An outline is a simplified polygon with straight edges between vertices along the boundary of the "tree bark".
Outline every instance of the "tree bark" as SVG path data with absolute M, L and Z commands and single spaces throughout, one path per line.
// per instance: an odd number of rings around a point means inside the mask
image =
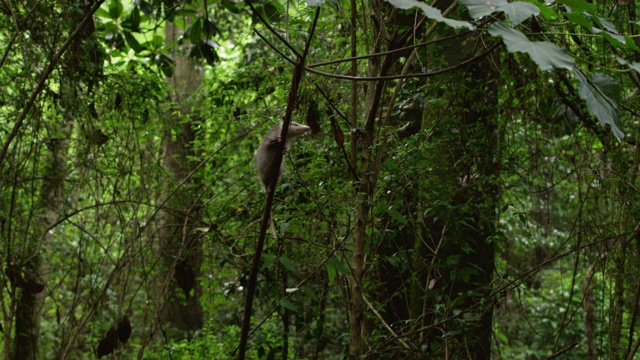
M 79 30 L 76 38 L 71 41 L 67 50 L 67 55 L 61 65 L 62 69 L 60 83 L 60 102 L 64 117 L 63 123 L 49 125 L 49 129 L 56 129 L 47 141 L 46 154 L 40 163 L 45 164 L 43 172 L 32 238 L 20 249 L 21 254 L 12 259 L 22 271 L 25 285 L 15 290 L 16 298 L 14 347 L 12 357 L 16 359 L 36 359 L 38 354 L 38 344 L 40 329 L 40 314 L 46 294 L 45 287 L 46 280 L 45 275 L 48 271 L 45 255 L 40 253 L 43 244 L 48 247 L 50 235 L 50 227 L 57 222 L 63 211 L 64 186 L 67 170 L 66 165 L 69 147 L 69 140 L 75 121 L 78 98 L 76 88 L 82 80 L 87 84 L 89 94 L 96 75 L 101 71 L 102 59 L 96 56 L 99 52 L 97 43 L 91 39 L 95 29 L 93 21 L 89 18 Z M 75 0 L 70 0 L 64 16 L 72 20 L 67 31 L 72 32 L 86 17 L 92 17 L 91 6 Z
M 451 199 L 455 210 L 450 221 L 457 227 L 444 239 L 445 253 L 460 258 L 450 274 L 450 297 L 461 311 L 472 307 L 480 319 L 474 324 L 465 324 L 460 341 L 467 344 L 467 351 L 477 359 L 490 359 L 491 353 L 493 302 L 488 296 L 492 293 L 491 285 L 494 268 L 496 227 L 498 219 L 500 166 L 499 161 L 499 147 L 501 134 L 497 122 L 498 73 L 494 63 L 496 59 L 486 58 L 472 64 L 459 77 L 451 78 L 455 91 L 461 90 L 460 97 L 453 101 L 453 115 L 451 126 L 459 131 L 459 136 L 454 136 L 448 141 L 442 142 L 441 154 L 450 153 L 444 168 L 454 170 L 448 176 L 456 192 Z M 452 44 L 453 49 L 460 49 L 469 44 L 470 39 L 461 39 L 460 43 Z M 457 50 L 458 62 L 473 55 Z M 477 44 L 486 44 L 479 36 Z M 451 194 L 440 194 L 445 198 L 451 198 Z M 466 271 L 470 276 L 459 276 Z
M 189 58 L 182 52 L 187 50 L 179 47 L 172 55 L 176 63 L 173 76 L 168 80 L 174 91 L 171 95 L 171 100 L 181 115 L 169 114 L 165 126 L 163 144 L 163 165 L 172 181 L 167 181 L 165 195 L 169 196 L 159 222 L 160 250 L 168 286 L 164 295 L 165 301 L 162 313 L 162 322 L 173 324 L 177 329 L 185 331 L 202 329 L 203 324 L 203 312 L 199 300 L 201 289 L 199 283 L 200 267 L 202 263 L 202 247 L 193 229 L 198 222 L 201 206 L 196 195 L 197 183 L 189 176 L 195 165 L 190 158 L 193 154 L 192 146 L 195 139 L 191 120 L 195 94 L 201 83 L 203 74 L 195 61 Z M 173 42 L 181 33 L 176 25 L 168 23 L 165 30 L 167 44 Z

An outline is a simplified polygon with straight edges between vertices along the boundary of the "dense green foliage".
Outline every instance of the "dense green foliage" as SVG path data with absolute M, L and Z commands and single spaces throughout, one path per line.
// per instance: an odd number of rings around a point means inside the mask
M 102 355 L 120 359 L 236 359 L 251 271 L 265 200 L 252 160 L 263 137 L 291 111 L 295 122 L 312 124 L 313 132 L 290 144 L 271 210 L 277 236 L 267 233 L 259 268 L 246 357 L 251 359 L 436 358 L 540 359 L 559 354 L 570 359 L 635 358 L 639 347 L 640 269 L 640 160 L 638 110 L 640 54 L 636 3 L 622 0 L 495 1 L 467 0 L 426 3 L 414 0 L 264 2 L 148 0 L 28 0 L 0 3 L 0 231 L 2 335 L 3 359 L 84 359 Z M 304 58 L 304 75 L 297 90 L 294 68 Z

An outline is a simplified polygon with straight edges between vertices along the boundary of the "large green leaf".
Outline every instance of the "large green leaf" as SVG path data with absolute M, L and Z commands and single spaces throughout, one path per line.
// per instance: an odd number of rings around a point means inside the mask
M 136 32 L 140 31 L 140 25 L 141 19 L 140 10 L 135 6 L 125 17 L 125 19 L 121 23 L 123 29 L 132 32 Z
M 468 10 L 469 14 L 472 18 L 477 19 L 491 14 L 497 10 L 501 6 L 507 4 L 506 0 L 485 1 L 481 0 L 460 0 L 460 3 L 465 6 Z
M 509 20 L 514 26 L 519 24 L 523 21 L 532 16 L 540 14 L 540 9 L 533 4 L 526 2 L 515 2 L 509 3 L 505 0 L 488 1 L 484 0 L 460 0 L 460 3 L 468 9 L 470 16 L 477 19 L 491 14 L 495 12 L 504 12 L 507 16 Z
M 568 13 L 570 12 L 566 12 L 562 14 L 574 24 L 581 26 L 586 29 L 591 30 L 593 26 L 593 25 L 590 20 L 589 20 L 582 14 L 574 12 Z
M 108 12 L 110 16 L 111 19 L 115 20 L 119 18 L 123 12 L 123 6 L 120 0 L 111 0 L 108 4 Z
M 296 304 L 290 300 L 286 298 L 282 298 L 280 301 L 280 304 L 282 307 L 292 311 L 297 312 L 298 310 L 298 308 Z
M 620 86 L 614 79 L 604 74 L 596 73 L 590 81 L 580 69 L 575 68 L 574 73 L 578 81 L 578 88 L 580 96 L 586 102 L 588 110 L 597 117 L 601 125 L 609 125 L 617 139 L 620 140 L 625 136 L 618 126 L 618 103 L 620 99 Z
M 333 256 L 327 260 L 327 265 L 333 268 L 343 275 L 349 275 L 349 269 L 347 265 L 340 261 L 337 257 Z
M 532 16 L 538 15 L 540 11 L 538 7 L 530 3 L 524 2 L 512 2 L 499 7 L 498 10 L 504 12 L 507 16 L 510 22 L 515 26 L 521 23 Z
M 401 9 L 406 10 L 412 9 L 416 7 L 420 8 L 426 17 L 439 22 L 442 22 L 454 28 L 466 28 L 470 30 L 474 30 L 475 28 L 473 25 L 465 21 L 462 21 L 450 19 L 443 16 L 442 15 L 441 11 L 422 2 L 414 0 L 387 0 L 390 4 L 397 8 Z
M 528 54 L 541 70 L 550 70 L 558 68 L 572 69 L 574 64 L 573 59 L 561 48 L 549 42 L 532 42 L 521 32 L 508 27 L 503 22 L 496 22 L 489 27 L 488 31 L 493 36 L 501 36 L 509 52 L 522 52 Z
M 279 258 L 280 263 L 284 266 L 285 269 L 291 272 L 295 272 L 296 271 L 296 267 L 294 263 L 285 255 L 284 255 Z

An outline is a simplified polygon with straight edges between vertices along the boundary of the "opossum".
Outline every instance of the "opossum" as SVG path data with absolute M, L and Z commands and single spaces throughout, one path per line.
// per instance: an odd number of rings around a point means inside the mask
M 277 144 L 281 142 L 280 135 L 283 123 L 281 122 L 278 126 L 265 136 L 261 144 L 258 149 L 256 156 L 256 169 L 259 177 L 265 189 L 268 188 L 274 176 L 279 176 L 284 170 L 284 158 L 279 169 L 274 169 L 274 165 L 278 149 Z M 283 154 L 288 150 L 287 146 L 289 141 L 303 134 L 311 128 L 311 127 L 294 122 L 291 122 L 287 132 L 286 141 Z

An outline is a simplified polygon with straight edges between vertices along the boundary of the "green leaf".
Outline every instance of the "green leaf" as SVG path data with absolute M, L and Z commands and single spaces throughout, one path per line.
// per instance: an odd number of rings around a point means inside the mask
M 140 14 L 140 10 L 136 7 L 134 7 L 132 11 L 128 13 L 124 20 L 121 24 L 123 28 L 123 29 L 128 30 L 132 32 L 138 32 L 140 29 L 139 24 L 140 26 L 141 19 Z
M 273 254 L 267 254 L 263 257 L 262 262 L 260 269 L 261 271 L 268 268 L 275 262 L 276 258 L 277 257 Z
M 557 2 L 564 5 L 568 6 L 574 12 L 586 12 L 593 15 L 597 14 L 595 5 L 587 2 L 584 0 L 558 0 Z
M 540 13 L 540 9 L 535 5 L 527 2 L 515 2 L 509 3 L 505 0 L 488 1 L 484 0 L 460 0 L 460 3 L 468 9 L 470 16 L 477 19 L 491 14 L 495 12 L 503 12 L 508 16 L 509 20 L 514 26 L 519 24 L 523 21 L 534 15 L 538 15 Z
M 625 36 L 626 44 L 628 49 L 634 51 L 640 51 L 640 47 L 637 46 L 633 37 L 629 36 Z
M 545 19 L 550 20 L 555 20 L 557 17 L 556 12 L 551 8 L 545 4 L 545 2 L 534 0 L 524 0 L 527 2 L 531 3 L 536 6 L 537 6 L 540 11 L 541 14 Z
M 220 33 L 220 31 L 216 24 L 208 19 L 204 19 L 203 28 L 205 32 L 206 38 L 210 38 Z
M 600 26 L 610 33 L 615 34 L 619 34 L 613 22 L 606 18 L 600 17 L 594 17 L 595 22 Z
M 538 15 L 540 11 L 538 7 L 532 4 L 525 2 L 512 2 L 499 7 L 498 10 L 504 12 L 507 16 L 509 20 L 514 26 L 518 25 L 524 21 L 532 16 Z
M 496 22 L 489 27 L 488 31 L 493 36 L 501 36 L 509 52 L 522 52 L 528 54 L 541 70 L 547 71 L 556 68 L 572 69 L 574 64 L 573 59 L 565 53 L 563 49 L 549 42 L 532 42 L 521 32 L 508 27 L 503 22 Z
M 343 275 L 349 275 L 349 269 L 347 265 L 340 261 L 337 257 L 333 256 L 327 260 L 327 265 L 333 268 Z
M 115 20 L 117 19 L 122 15 L 123 11 L 123 6 L 120 0 L 111 0 L 108 5 L 108 9 L 110 17 L 110 18 Z
M 621 140 L 624 136 L 623 132 L 619 129 L 618 124 L 619 120 L 618 115 L 618 102 L 620 98 L 620 87 L 618 83 L 607 75 L 595 73 L 591 81 L 578 68 L 574 68 L 574 73 L 578 81 L 578 88 L 580 96 L 586 102 L 588 111 L 597 117 L 602 126 L 610 125 L 616 139 Z
M 388 212 L 391 217 L 397 221 L 403 224 L 403 225 L 407 225 L 408 222 L 407 221 L 405 217 L 398 211 L 394 208 L 390 207 L 392 208 L 389 208 Z
M 157 54 L 155 57 L 155 61 L 158 66 L 163 74 L 167 77 L 171 77 L 173 74 L 173 67 L 175 63 L 173 59 L 168 56 L 164 54 Z
M 213 65 L 216 62 L 220 60 L 217 54 L 210 45 L 206 43 L 198 47 L 201 49 L 201 53 L 209 65 Z M 279 233 L 280 237 L 284 237 L 289 226 L 289 223 L 286 221 L 281 221 L 280 224 Z
M 562 14 L 571 22 L 582 27 L 591 31 L 593 27 L 592 23 L 583 15 L 579 13 L 570 13 L 566 12 Z
M 592 31 L 595 34 L 599 34 L 605 38 L 610 44 L 617 48 L 620 48 L 626 46 L 626 41 L 625 37 L 607 32 L 593 26 Z
M 203 20 L 202 18 L 196 18 L 191 26 L 189 27 L 188 32 L 190 41 L 195 44 L 198 44 L 202 42 L 202 38 Z
M 327 264 L 327 273 L 328 275 L 329 285 L 332 285 L 336 275 L 337 274 L 335 268 Z
M 397 8 L 404 10 L 412 9 L 416 7 L 420 8 L 425 16 L 430 19 L 440 22 L 442 22 L 454 28 L 466 28 L 470 30 L 474 30 L 475 28 L 473 25 L 465 21 L 462 21 L 450 19 L 443 16 L 440 10 L 425 4 L 425 3 L 414 0 L 387 0 L 390 4 Z
M 128 46 L 136 52 L 138 53 L 144 51 L 145 49 L 135 38 L 130 32 L 124 32 L 124 37 Z
M 517 213 L 519 220 L 522 224 L 526 226 L 527 224 L 527 220 L 525 214 L 521 212 Z
M 109 12 L 101 8 L 98 8 L 94 14 L 96 16 L 106 18 L 111 18 Z
M 307 286 L 303 286 L 302 288 L 306 296 L 310 298 L 315 301 L 320 301 L 320 299 L 317 295 L 311 288 Z
M 297 312 L 297 306 L 291 301 L 285 298 L 282 298 L 280 301 L 280 305 L 284 308 L 288 309 L 292 311 Z
M 279 259 L 280 263 L 284 266 L 285 269 L 291 272 L 295 272 L 296 271 L 296 267 L 294 263 L 285 255 L 282 255 Z
M 501 5 L 508 4 L 506 0 L 485 1 L 481 0 L 460 0 L 460 3 L 465 6 L 468 10 L 469 14 L 472 18 L 477 19 L 491 14 L 497 10 Z
M 510 205 L 510 203 L 506 203 L 502 208 L 500 212 L 501 213 L 505 213 L 508 209 Z
M 237 14 L 240 12 L 240 11 L 237 6 L 233 1 L 227 0 L 222 0 L 222 4 L 224 8 L 232 13 Z
M 139 7 L 142 12 L 147 16 L 149 16 L 153 14 L 153 8 L 147 1 L 143 0 L 136 0 L 134 3 L 135 5 Z

